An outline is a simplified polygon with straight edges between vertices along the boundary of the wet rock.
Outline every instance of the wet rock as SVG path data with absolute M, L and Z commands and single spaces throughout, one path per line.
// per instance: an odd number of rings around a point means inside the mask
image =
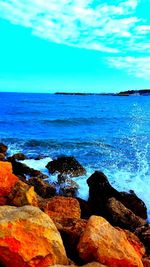
M 0 153 L 0 161 L 4 161 L 5 159 L 5 154 L 4 153 Z
M 81 212 L 81 218 L 84 219 L 89 219 L 89 218 L 92 214 L 92 210 L 88 202 L 78 197 L 75 198 L 78 200 L 80 206 Z
M 49 162 L 46 166 L 46 167 L 52 175 L 53 174 L 56 172 L 57 172 L 64 175 L 69 175 L 70 177 L 74 177 L 81 176 L 86 174 L 86 171 L 80 163 L 73 157 L 61 156 L 63 157 L 60 157 L 55 160 Z
M 13 174 L 12 173 L 12 167 L 11 163 L 7 162 L 4 162 L 0 161 L 0 197 L 4 198 L 7 197 L 7 196 L 12 190 L 15 185 L 19 180 L 18 177 Z
M 17 162 L 16 160 L 9 158 L 9 160 L 12 164 L 13 172 L 15 175 L 23 176 L 26 175 L 35 177 L 39 177 L 43 179 L 47 178 L 48 176 L 45 175 L 39 171 L 29 167 L 25 164 L 20 162 Z
M 147 209 L 145 203 L 139 198 L 137 196 L 133 190 L 130 190 L 129 193 L 125 192 L 120 192 L 121 195 L 120 200 L 122 203 L 123 204 L 129 209 L 133 211 L 136 215 L 144 219 L 148 218 L 147 217 Z
M 120 201 L 122 203 L 128 208 L 137 214 L 141 216 L 139 217 L 147 218 L 147 210 L 145 205 L 143 201 L 138 198 L 133 192 L 131 193 L 118 192 L 116 189 L 111 186 L 107 178 L 104 173 L 97 171 L 89 177 L 87 181 L 89 188 L 89 204 L 91 205 L 93 214 L 99 215 L 103 216 L 107 218 L 106 207 L 106 203 L 108 199 L 113 197 Z
M 48 214 L 49 216 L 53 218 L 54 217 L 59 219 L 60 218 L 70 218 L 79 219 L 81 214 L 80 207 L 78 202 L 75 198 L 60 196 L 56 196 L 52 198 L 48 200 L 47 200 L 44 208 L 44 212 Z
M 68 264 L 68 260 L 66 254 L 60 235 L 51 219 L 44 213 L 39 209 L 35 207 L 31 206 L 26 206 L 19 208 L 12 207 L 8 206 L 0 207 L 0 227 L 1 231 L 0 240 L 0 262 L 6 267 L 32 267 L 36 267 L 38 266 L 43 267 L 50 266 L 54 264 Z
M 104 218 L 97 216 L 91 216 L 88 222 L 84 232 L 80 239 L 78 246 L 78 250 L 81 258 L 86 262 L 98 261 L 100 263 L 105 264 L 109 267 L 142 267 L 143 265 L 140 257 L 131 244 L 128 240 L 124 231 L 120 229 L 120 230 L 116 229 L 109 224 Z
M 30 205 L 38 207 L 39 205 L 39 197 L 34 190 L 34 187 L 32 186 L 30 186 L 25 183 L 21 181 L 18 181 L 13 188 L 10 194 L 8 195 L 9 203 L 12 205 L 19 207 L 27 205 Z
M 22 153 L 17 153 L 15 154 L 12 156 L 11 155 L 11 160 L 24 160 L 28 158 Z
M 147 254 L 150 255 L 150 225 L 148 224 L 149 225 L 142 226 L 136 229 L 135 230 L 135 234 L 138 236 L 145 246 Z
M 8 148 L 5 144 L 1 143 L 0 144 L 0 153 L 6 154 Z
M 56 189 L 55 185 L 52 185 L 45 181 L 44 181 L 40 178 L 33 177 L 28 180 L 28 184 L 34 186 L 34 189 L 37 194 L 44 198 L 50 198 L 56 195 Z
M 131 231 L 133 231 L 138 227 L 140 227 L 147 224 L 146 221 L 139 217 L 135 215 L 132 211 L 128 209 L 119 201 L 114 198 L 109 198 L 107 202 L 107 210 L 109 214 L 109 217 L 112 223 L 125 229 L 127 229 Z
M 60 184 L 60 187 L 59 194 L 65 196 L 71 197 L 75 197 L 77 194 L 78 188 L 79 190 L 79 185 L 74 181 L 68 178 L 68 179 L 65 180 L 65 182 Z

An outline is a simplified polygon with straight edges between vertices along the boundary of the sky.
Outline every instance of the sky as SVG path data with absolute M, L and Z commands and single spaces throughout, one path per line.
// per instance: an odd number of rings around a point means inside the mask
M 82 92 L 102 93 L 123 91 L 124 90 L 150 88 L 150 0 L 53 0 L 0 0 L 0 91 L 19 92 Z

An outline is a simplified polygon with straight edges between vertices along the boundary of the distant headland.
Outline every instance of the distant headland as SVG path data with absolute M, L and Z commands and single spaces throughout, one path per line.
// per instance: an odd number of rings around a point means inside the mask
M 59 95 L 77 95 L 82 96 L 97 95 L 102 95 L 106 96 L 104 95 L 108 96 L 106 95 L 113 96 L 145 96 L 150 95 L 150 89 L 141 89 L 139 90 L 132 90 L 124 91 L 117 93 L 87 93 L 71 92 L 57 92 L 54 94 Z

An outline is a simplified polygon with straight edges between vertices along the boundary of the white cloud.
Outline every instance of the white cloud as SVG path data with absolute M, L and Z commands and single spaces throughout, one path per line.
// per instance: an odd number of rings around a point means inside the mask
M 128 56 L 126 57 L 112 57 L 106 58 L 106 59 L 110 65 L 111 66 L 113 66 L 118 69 L 124 69 L 130 74 L 137 77 L 146 79 L 148 80 L 150 76 L 150 56 L 144 57 L 136 57 Z
M 115 4 L 110 4 L 110 1 L 100 0 L 102 1 L 86 0 L 15 0 L 0 0 L 0 17 L 8 20 L 12 23 L 24 26 L 30 28 L 33 34 L 53 42 L 70 46 L 86 49 L 96 50 L 105 53 L 118 53 L 119 57 L 107 57 L 108 64 L 116 68 L 126 69 L 130 74 L 147 79 L 150 70 L 149 63 L 150 58 L 141 56 L 140 53 L 144 54 L 150 52 L 150 44 L 148 41 L 147 36 L 150 31 L 150 25 L 144 18 L 137 16 L 136 10 L 141 0 L 121 0 L 111 1 Z M 127 56 L 132 54 L 137 53 L 137 58 Z
M 101 1 L 100 4 L 94 5 L 94 0 L 53 0 L 49 1 L 43 0 L 0 0 L 0 17 L 8 20 L 16 24 L 31 28 L 33 33 L 50 41 L 62 44 L 111 53 L 115 53 L 119 52 L 119 47 L 117 47 L 121 38 L 129 38 L 131 35 L 131 31 L 134 26 L 140 20 L 131 14 L 137 8 L 138 0 L 130 1 L 132 0 L 123 0 L 117 5 L 106 4 L 106 1 Z

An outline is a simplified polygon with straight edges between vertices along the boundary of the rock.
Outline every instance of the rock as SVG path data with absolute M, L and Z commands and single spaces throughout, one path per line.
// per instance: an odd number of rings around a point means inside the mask
M 145 253 L 145 248 L 143 244 L 144 243 L 141 243 L 138 237 L 133 233 L 127 230 L 124 230 L 125 233 L 127 238 L 130 243 L 134 248 L 137 253 L 140 257 L 144 257 L 143 256 Z M 120 228 L 117 227 L 117 229 L 121 230 L 120 229 Z
M 12 167 L 11 163 L 7 162 L 4 162 L 0 161 L 0 197 L 4 198 L 7 197 L 7 196 L 11 191 L 16 183 L 19 181 L 18 177 L 13 174 L 12 173 Z
M 8 147 L 2 143 L 0 143 L 0 153 L 6 154 Z
M 87 220 L 79 219 L 75 221 L 73 218 L 72 223 L 68 219 L 68 225 L 66 222 L 64 226 L 63 220 L 62 219 L 61 226 L 62 226 L 61 230 L 59 229 L 61 235 L 63 240 L 64 245 L 66 249 L 67 256 L 74 262 L 77 264 L 78 264 L 82 263 L 79 257 L 77 249 L 77 246 L 80 238 L 85 229 L 87 222 Z
M 104 218 L 97 216 L 91 216 L 88 222 L 84 232 L 80 239 L 78 246 L 79 256 L 86 262 L 98 261 L 100 263 L 105 264 L 109 267 L 142 267 L 143 265 L 140 257 L 131 244 L 128 240 L 126 235 L 123 230 L 116 229 L 109 224 Z
M 39 197 L 34 190 L 34 187 L 32 186 L 30 186 L 25 183 L 21 181 L 18 181 L 15 185 L 10 194 L 8 195 L 9 203 L 12 205 L 19 207 L 27 205 L 30 205 L 38 207 L 39 205 Z
M 81 212 L 81 218 L 84 219 L 89 219 L 89 218 L 92 214 L 92 210 L 88 202 L 78 197 L 75 198 L 78 200 L 80 206 Z
M 60 184 L 60 187 L 59 194 L 64 196 L 71 197 L 75 197 L 77 194 L 78 188 L 79 190 L 79 185 L 74 181 L 68 178 L 68 179 L 65 180 L 65 182 Z
M 144 219 L 148 218 L 147 217 L 147 209 L 145 203 L 139 198 L 137 196 L 132 189 L 131 191 L 130 189 L 129 193 L 125 192 L 120 192 L 121 195 L 120 200 L 122 203 L 123 204 L 129 209 L 133 211 L 136 215 Z
M 146 257 L 142 259 L 142 262 L 144 267 L 150 267 L 150 256 L 148 257 Z
M 44 212 L 49 215 L 49 216 L 53 218 L 54 217 L 59 220 L 60 218 L 64 218 L 79 219 L 81 214 L 80 207 L 78 202 L 75 198 L 59 196 L 56 196 L 52 198 L 48 200 L 47 200 L 44 208 Z
M 38 266 L 43 267 L 50 266 L 54 264 L 68 264 L 68 260 L 65 251 L 60 235 L 51 219 L 44 213 L 39 209 L 35 207 L 31 206 L 26 206 L 19 208 L 12 207 L 8 206 L 0 207 L 0 227 L 1 231 L 0 238 L 0 262 L 6 267 L 36 267 Z
M 28 180 L 28 184 L 34 186 L 34 189 L 37 194 L 44 198 L 50 198 L 56 195 L 56 188 L 55 186 L 48 183 L 49 182 L 44 181 L 40 178 L 33 177 Z
M 114 224 L 125 229 L 127 229 L 131 231 L 133 231 L 138 227 L 140 227 L 147 224 L 147 222 L 141 218 L 135 215 L 132 211 L 128 209 L 119 201 L 114 198 L 109 198 L 107 202 L 107 210 L 109 214 L 109 217 L 112 223 L 113 224 Z
M 61 156 L 63 157 L 60 157 L 55 160 L 49 162 L 46 166 L 47 169 L 49 170 L 50 174 L 55 174 L 53 173 L 57 172 L 64 175 L 69 175 L 70 177 L 74 177 L 81 176 L 86 174 L 86 171 L 78 161 L 73 157 Z
M 131 191 L 133 193 L 129 193 L 119 192 L 114 188 L 111 186 L 106 176 L 101 172 L 97 171 L 89 177 L 87 181 L 89 188 L 89 204 L 91 205 L 93 214 L 100 215 L 105 217 L 108 218 L 107 216 L 106 207 L 106 203 L 108 199 L 113 197 L 115 198 L 125 205 L 128 209 L 132 210 L 135 214 L 145 219 L 147 218 L 147 211 L 146 206 L 142 200 L 141 200 Z
M 12 156 L 11 155 L 11 160 L 24 160 L 28 158 L 22 153 L 17 153 L 15 154 Z
M 85 265 L 82 265 L 82 267 L 108 267 L 105 265 L 103 265 L 97 262 L 91 262 L 93 263 L 89 263 Z M 50 267 L 79 267 L 76 265 L 71 265 L 73 264 L 69 265 L 54 265 Z
M 135 230 L 135 234 L 138 236 L 145 246 L 146 250 L 148 255 L 150 255 L 150 224 L 147 225 L 143 226 L 142 226 L 136 229 Z
M 5 154 L 4 153 L 0 153 L 0 161 L 4 161 L 5 159 Z
M 11 158 L 8 158 L 8 160 L 12 163 L 13 173 L 16 175 L 20 176 L 29 175 L 30 177 L 34 176 L 32 177 L 38 177 L 44 179 L 48 177 L 48 176 L 43 174 L 43 173 L 39 171 L 29 167 L 25 164 L 17 161 Z

